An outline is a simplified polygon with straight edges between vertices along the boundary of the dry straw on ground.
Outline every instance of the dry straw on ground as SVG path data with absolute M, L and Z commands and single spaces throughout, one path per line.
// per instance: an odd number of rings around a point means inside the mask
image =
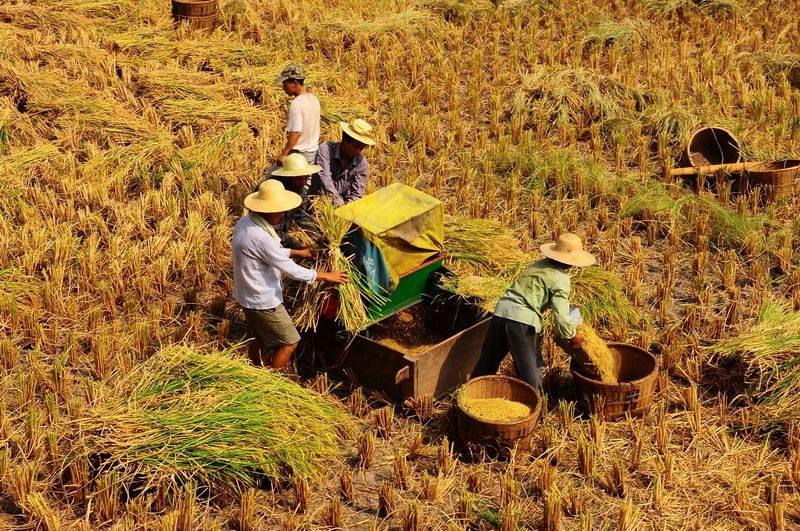
M 794 2 L 603 2 L 431 1 L 410 6 L 371 0 L 338 4 L 335 19 L 321 2 L 219 0 L 219 26 L 212 34 L 173 27 L 168 4 L 160 0 L 31 0 L 0 3 L 0 468 L 0 526 L 57 529 L 117 528 L 214 529 L 227 526 L 296 529 L 343 528 L 602 528 L 788 529 L 800 525 L 798 482 L 800 478 L 793 395 L 797 350 L 785 333 L 800 305 L 796 194 L 767 204 L 762 190 L 738 195 L 735 175 L 709 175 L 698 183 L 670 182 L 663 169 L 678 164 L 689 136 L 698 126 L 722 126 L 737 135 L 744 159 L 800 159 L 800 96 L 797 73 L 800 39 Z M 243 318 L 230 297 L 230 233 L 245 196 L 264 175 L 283 143 L 287 99 L 272 79 L 288 61 L 305 64 L 309 87 L 323 102 L 323 139 L 338 139 L 337 119 L 365 118 L 375 125 L 379 144 L 366 151 L 371 170 L 368 191 L 398 180 L 441 198 L 450 216 L 449 233 L 456 291 L 488 301 L 502 293 L 539 245 L 566 231 L 579 232 L 602 266 L 573 278 L 573 291 L 590 323 L 605 337 L 645 345 L 660 355 L 663 370 L 656 407 L 641 419 L 621 420 L 599 429 L 576 408 L 565 358 L 545 340 L 547 391 L 552 395 L 531 448 L 520 448 L 506 461 L 461 459 L 444 452 L 448 402 L 419 400 L 419 420 L 393 415 L 388 438 L 360 434 L 340 444 L 347 457 L 333 460 L 302 491 L 306 512 L 297 514 L 293 490 L 280 484 L 231 501 L 188 483 L 176 493 L 138 497 L 115 496 L 116 476 L 97 473 L 96 463 L 72 460 L 67 493 L 60 473 L 78 436 L 67 428 L 102 401 L 109 377 L 124 377 L 160 350 L 182 342 L 203 353 L 235 345 L 244 336 Z M 344 386 L 335 390 L 364 419 L 383 402 Z

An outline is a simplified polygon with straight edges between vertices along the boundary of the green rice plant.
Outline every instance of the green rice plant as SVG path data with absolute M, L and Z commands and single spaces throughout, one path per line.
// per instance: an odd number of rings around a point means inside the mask
M 275 373 L 256 368 L 234 356 L 231 350 L 202 354 L 187 347 L 176 346 L 163 349 L 146 361 L 97 391 L 97 397 L 81 417 L 71 422 L 83 436 L 70 440 L 72 460 L 101 458 L 101 468 L 114 473 L 119 484 L 130 485 L 134 479 L 146 489 L 161 486 L 171 488 L 189 481 L 238 491 L 255 484 L 259 477 L 279 479 L 298 474 L 314 476 L 325 461 L 336 454 L 341 432 L 353 426 L 352 418 L 330 402 Z
M 558 148 L 546 151 L 532 161 L 529 175 L 525 186 L 534 190 L 538 189 L 547 190 L 551 193 L 562 191 L 569 197 L 574 197 L 583 192 L 588 193 L 592 202 L 601 198 L 614 199 L 613 188 L 615 181 L 607 169 L 596 161 L 589 160 L 575 149 L 569 148 Z M 622 118 L 607 118 L 599 123 L 604 124 Z M 578 182 L 582 183 L 582 192 L 578 189 Z
M 739 251 L 746 255 L 758 255 L 768 251 L 770 242 L 765 235 L 765 229 L 777 227 L 776 223 L 765 216 L 759 215 L 746 216 L 729 209 L 715 201 L 697 195 L 681 192 L 680 187 L 669 184 L 649 184 L 645 187 L 641 187 L 624 204 L 620 214 L 624 216 L 632 216 L 648 223 L 654 223 L 660 226 L 661 230 L 680 235 L 680 231 L 685 229 L 692 215 L 703 214 L 709 217 L 709 237 L 718 250 L 731 249 Z

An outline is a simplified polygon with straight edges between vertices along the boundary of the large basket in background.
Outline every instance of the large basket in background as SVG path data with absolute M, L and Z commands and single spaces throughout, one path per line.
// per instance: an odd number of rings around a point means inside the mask
M 688 143 L 684 156 L 687 162 L 693 167 L 722 164 L 734 164 L 740 162 L 741 150 L 739 142 L 730 131 L 717 127 L 705 127 L 694 132 Z
M 218 14 L 218 0 L 172 0 L 172 17 L 176 24 L 183 22 L 187 22 L 192 29 L 199 29 L 208 31 L 212 31 L 216 23 Z
M 629 344 L 612 342 L 607 344 L 615 357 L 615 372 L 619 383 L 606 383 L 587 375 L 587 370 L 574 360 L 571 363 L 570 368 L 575 382 L 584 402 L 589 411 L 607 420 L 613 420 L 629 414 L 633 416 L 641 415 L 647 412 L 651 406 L 658 374 L 658 361 L 652 354 L 641 348 Z
M 764 189 L 767 199 L 773 200 L 783 197 L 788 197 L 794 194 L 795 183 L 800 179 L 800 160 L 795 160 L 788 159 L 761 163 L 747 169 L 747 183 L 749 187 L 761 187 Z
M 458 392 L 456 402 L 456 417 L 457 437 L 462 446 L 466 448 L 476 445 L 498 448 L 510 448 L 516 443 L 526 443 L 533 433 L 541 411 L 541 396 L 531 385 L 514 378 L 501 375 L 489 375 L 475 378 L 467 382 Z M 480 398 L 501 398 L 525 404 L 530 407 L 531 413 L 524 419 L 508 422 L 490 422 L 474 416 L 462 406 L 462 400 Z

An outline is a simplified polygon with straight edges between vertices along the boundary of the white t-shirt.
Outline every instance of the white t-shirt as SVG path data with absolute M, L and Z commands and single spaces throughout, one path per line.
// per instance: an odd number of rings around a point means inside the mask
M 320 103 L 316 96 L 308 92 L 306 92 L 295 97 L 290 105 L 286 129 L 287 132 L 300 132 L 300 137 L 293 149 L 300 151 L 310 151 L 318 149 L 320 134 Z

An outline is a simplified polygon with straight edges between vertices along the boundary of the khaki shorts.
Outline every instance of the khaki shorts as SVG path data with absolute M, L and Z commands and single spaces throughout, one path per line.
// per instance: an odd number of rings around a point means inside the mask
M 257 337 L 267 346 L 281 346 L 292 345 L 300 341 L 300 336 L 291 318 L 282 303 L 275 308 L 267 310 L 260 310 L 243 308 L 251 335 Z

